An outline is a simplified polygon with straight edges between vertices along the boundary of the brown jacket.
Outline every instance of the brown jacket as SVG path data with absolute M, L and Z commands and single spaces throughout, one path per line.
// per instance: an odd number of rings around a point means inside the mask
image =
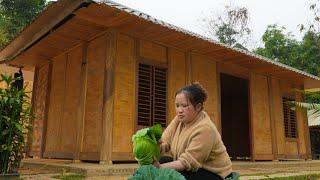
M 182 162 L 188 171 L 195 171 L 199 168 L 202 168 L 217 174 L 224 178 L 231 173 L 232 169 L 232 164 L 228 155 L 225 147 L 223 143 L 220 135 L 214 124 L 206 112 L 202 111 L 197 115 L 196 119 L 189 123 L 185 124 L 179 121 L 177 117 L 173 119 L 162 135 L 161 153 L 166 154 L 170 153 L 174 160 L 178 160 Z

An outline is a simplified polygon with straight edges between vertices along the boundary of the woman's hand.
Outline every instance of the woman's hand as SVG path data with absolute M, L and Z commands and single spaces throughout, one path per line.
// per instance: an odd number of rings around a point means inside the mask
M 157 141 L 157 143 L 160 149 L 160 154 L 162 151 L 161 144 L 164 142 L 160 139 Z
M 156 157 L 153 157 L 153 166 L 157 167 L 155 168 L 160 168 L 161 165 L 160 164 Z

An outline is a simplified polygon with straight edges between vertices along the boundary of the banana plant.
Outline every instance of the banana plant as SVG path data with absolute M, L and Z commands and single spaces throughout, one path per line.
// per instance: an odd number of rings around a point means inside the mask
M 298 92 L 305 96 L 305 100 L 304 102 L 298 101 L 293 101 L 292 103 L 297 107 L 306 109 L 308 112 L 308 117 L 317 118 L 319 118 L 320 116 L 320 91 L 316 91 L 300 90 L 296 89 L 293 91 Z

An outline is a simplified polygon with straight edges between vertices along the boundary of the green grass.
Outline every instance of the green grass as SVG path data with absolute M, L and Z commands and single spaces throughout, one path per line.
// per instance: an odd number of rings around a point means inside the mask
M 82 174 L 67 174 L 61 175 L 62 174 L 51 177 L 53 178 L 63 180 L 80 180 L 85 179 L 85 176 Z
M 277 180 L 316 180 L 320 178 L 320 174 L 309 174 L 307 175 L 292 176 L 286 177 L 278 177 L 270 178 L 266 178 L 264 179 Z
M 66 170 L 64 169 L 59 175 L 53 176 L 51 177 L 53 178 L 61 180 L 80 180 L 85 179 L 85 175 L 81 173 L 67 174 L 66 175 Z

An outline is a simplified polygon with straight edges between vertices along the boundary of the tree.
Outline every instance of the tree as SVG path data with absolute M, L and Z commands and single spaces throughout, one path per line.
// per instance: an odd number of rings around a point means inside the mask
M 313 15 L 313 17 L 309 23 L 310 24 L 299 24 L 300 27 L 300 31 L 307 31 L 316 32 L 320 32 L 320 0 L 311 0 L 311 3 L 309 7 L 310 10 Z
M 238 7 L 229 5 L 225 7 L 223 12 L 218 15 L 213 14 L 211 16 L 203 18 L 205 33 L 212 37 L 216 39 L 220 42 L 228 45 L 232 47 L 236 47 L 246 49 L 245 47 L 251 32 L 250 28 L 248 27 L 249 17 L 249 13 L 246 7 Z
M 43 10 L 46 5 L 46 0 L 0 0 L 0 48 L 1 48 L 10 41 L 28 24 Z
M 258 54 L 290 66 L 315 75 L 319 75 L 320 69 L 320 60 L 319 62 L 320 54 L 320 38 L 318 34 L 311 31 L 306 32 L 304 36 L 302 41 L 298 41 L 289 33 L 284 32 L 285 28 L 274 25 L 269 25 L 266 30 L 262 37 L 262 39 L 265 47 L 261 47 L 254 50 L 254 53 Z
M 266 30 L 262 37 L 262 40 L 264 44 L 264 48 L 257 48 L 257 49 L 253 51 L 258 54 L 266 57 L 289 65 L 292 60 L 292 58 L 295 58 L 299 49 L 299 43 L 294 39 L 290 33 L 284 33 L 285 27 L 280 27 L 277 25 L 269 25 Z
M 299 68 L 314 75 L 320 76 L 320 60 L 319 62 L 320 56 L 320 34 L 312 31 L 307 31 L 309 32 L 306 32 L 301 43 L 301 50 L 299 54 L 300 58 L 300 61 L 298 61 L 292 66 L 296 67 L 301 67 Z

